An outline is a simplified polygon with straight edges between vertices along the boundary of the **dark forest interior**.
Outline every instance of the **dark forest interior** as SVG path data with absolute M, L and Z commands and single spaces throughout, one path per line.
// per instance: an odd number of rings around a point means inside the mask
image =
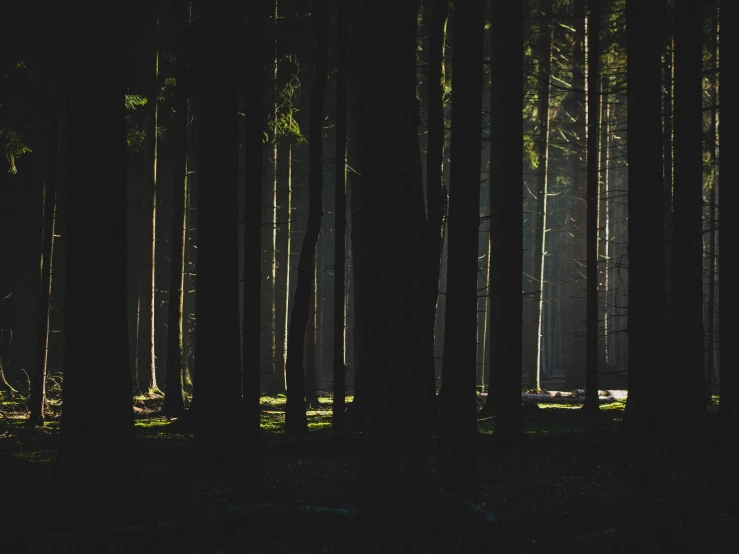
M 42 4 L 10 0 L 0 3 L 0 435 L 0 552 L 583 552 L 735 552 L 739 543 L 739 359 L 729 344 L 739 335 L 738 219 L 720 214 L 739 192 L 739 5 L 729 0 L 257 0 L 239 3 L 175 0 L 144 0 Z

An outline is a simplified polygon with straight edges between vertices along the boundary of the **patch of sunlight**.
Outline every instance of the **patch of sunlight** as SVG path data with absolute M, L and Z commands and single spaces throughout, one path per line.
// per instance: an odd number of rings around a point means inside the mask
M 45 449 L 43 450 L 21 450 L 17 451 L 12 454 L 15 459 L 33 463 L 50 463 L 54 461 L 56 456 L 56 450 Z
M 171 422 L 167 418 L 163 417 L 154 417 L 156 418 L 139 419 L 135 420 L 135 426 L 138 427 L 149 428 L 153 428 L 167 425 Z
M 625 402 L 618 401 L 614 402 L 611 402 L 600 405 L 600 409 L 604 411 L 623 411 L 625 408 Z
M 556 408 L 561 409 L 573 409 L 571 410 L 579 409 L 583 406 L 579 404 L 563 403 L 540 403 L 536 405 L 542 409 Z
M 332 425 L 329 421 L 320 421 L 318 422 L 308 422 L 308 428 L 311 430 L 316 430 L 329 427 Z

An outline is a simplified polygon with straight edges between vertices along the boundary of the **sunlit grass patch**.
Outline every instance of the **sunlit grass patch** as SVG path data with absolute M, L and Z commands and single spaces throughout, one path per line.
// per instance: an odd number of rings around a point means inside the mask
M 170 424 L 170 420 L 165 417 L 162 416 L 158 417 L 151 417 L 143 419 L 135 419 L 135 427 L 146 428 L 153 428 L 162 427 Z

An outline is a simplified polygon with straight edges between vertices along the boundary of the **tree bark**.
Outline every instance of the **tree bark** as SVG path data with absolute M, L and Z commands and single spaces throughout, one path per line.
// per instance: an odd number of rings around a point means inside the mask
M 307 323 L 310 299 L 310 294 L 317 244 L 320 231 L 323 212 L 322 200 L 323 182 L 323 106 L 327 77 L 327 59 L 329 20 L 328 0 L 318 0 L 315 13 L 317 29 L 314 62 L 316 76 L 312 93 L 310 111 L 309 138 L 310 156 L 308 214 L 306 233 L 303 240 L 297 272 L 297 285 L 288 335 L 287 368 L 287 379 L 286 432 L 292 435 L 299 435 L 307 433 L 307 424 L 305 410 L 305 381 L 303 353 L 303 344 Z
M 482 75 L 484 32 L 484 1 L 476 0 L 459 4 L 456 9 L 452 110 L 454 115 L 452 130 L 451 192 L 448 222 L 449 260 L 443 366 L 444 393 L 439 402 L 439 429 L 440 477 L 444 488 L 454 493 L 468 498 L 474 494 L 476 419 L 475 385 L 476 381 L 477 285 L 481 149 Z
M 491 367 L 489 403 L 496 416 L 494 438 L 506 441 L 514 440 L 523 435 L 521 403 L 522 337 L 522 298 L 521 294 L 523 266 L 523 178 L 522 174 L 523 154 L 523 5 L 516 0 L 506 0 L 493 3 L 491 19 L 493 25 L 491 51 L 492 60 L 491 117 L 491 160 L 490 164 L 491 186 L 490 211 L 491 236 L 490 303 L 490 335 Z

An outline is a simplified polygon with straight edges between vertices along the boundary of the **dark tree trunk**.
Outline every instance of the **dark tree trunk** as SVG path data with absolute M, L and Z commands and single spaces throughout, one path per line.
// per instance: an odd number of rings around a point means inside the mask
M 670 382 L 674 384 L 677 396 L 683 400 L 679 409 L 674 410 L 667 431 L 674 433 L 692 433 L 700 423 L 705 411 L 705 393 L 703 315 L 703 221 L 703 167 L 702 72 L 703 0 L 676 0 L 675 27 L 675 97 L 674 140 L 675 158 L 674 207 L 674 259 L 680 262 L 672 265 L 672 281 L 675 301 L 672 306 L 672 366 Z M 679 441 L 684 447 L 689 446 L 685 441 Z
M 305 409 L 305 379 L 303 363 L 303 344 L 308 318 L 314 262 L 323 213 L 322 199 L 323 181 L 323 152 L 322 148 L 323 130 L 323 104 L 327 78 L 327 57 L 329 22 L 328 0 L 318 0 L 315 7 L 316 29 L 316 44 L 314 58 L 315 78 L 310 107 L 309 142 L 310 154 L 308 214 L 307 228 L 301 249 L 297 272 L 297 285 L 288 335 L 287 364 L 287 385 L 286 430 L 288 434 L 299 435 L 307 433 L 307 425 Z
M 739 368 L 737 349 L 732 346 L 739 333 L 739 319 L 735 316 L 739 311 L 739 262 L 736 248 L 739 243 L 739 219 L 730 215 L 722 218 L 719 236 L 719 251 L 724 255 L 720 261 L 720 272 L 721 288 L 719 302 L 719 316 L 720 404 L 720 412 L 730 425 L 729 436 L 736 437 L 736 428 L 739 423 Z M 722 1 L 720 5 L 720 128 L 719 132 L 720 146 L 720 167 L 722 187 L 720 203 L 725 210 L 720 208 L 720 213 L 724 214 L 739 204 L 739 168 L 736 161 L 739 156 L 739 142 L 736 131 L 739 126 L 738 100 L 739 96 L 739 67 L 735 62 L 739 57 L 739 6 L 736 2 Z
M 414 512 L 423 473 L 421 410 L 420 403 L 423 370 L 418 329 L 420 272 L 424 271 L 421 252 L 425 222 L 416 101 L 416 3 L 383 0 L 371 3 L 354 3 L 352 38 L 356 37 L 351 67 L 352 125 L 358 141 L 354 144 L 361 152 L 359 174 L 352 177 L 352 227 L 356 321 L 361 327 L 361 355 L 363 430 L 362 488 L 361 505 L 364 533 L 368 541 L 387 539 L 397 546 L 410 545 L 408 526 Z
M 259 443 L 261 430 L 260 423 L 260 408 L 261 376 L 260 372 L 261 320 L 260 304 L 262 277 L 261 267 L 262 221 L 263 148 L 262 141 L 264 126 L 263 112 L 264 72 L 264 62 L 267 51 L 267 37 L 264 31 L 268 15 L 265 2 L 251 2 L 248 9 L 245 39 L 245 56 L 246 76 L 244 84 L 245 119 L 245 152 L 244 267 L 242 347 L 243 372 L 242 381 L 246 420 L 244 436 L 248 450 L 251 454 L 245 472 L 245 481 L 255 497 L 263 496 L 263 482 Z
M 127 336 L 125 134 L 123 61 L 123 5 L 111 0 L 91 11 L 85 2 L 73 2 L 65 5 L 66 67 L 68 140 L 67 171 L 69 184 L 68 201 L 65 313 L 65 348 L 63 402 L 55 483 L 63 515 L 79 517 L 87 525 L 101 515 L 100 506 L 105 505 L 104 515 L 122 517 L 136 470 L 131 385 Z M 98 209 L 89 209 L 90 198 L 98 199 Z M 104 193 L 101 189 L 101 179 L 105 179 Z
M 346 293 L 346 157 L 347 67 L 347 52 L 346 48 L 347 34 L 346 0 L 338 0 L 337 39 L 337 93 L 336 116 L 336 156 L 335 205 L 334 318 L 333 372 L 333 393 L 332 426 L 338 430 L 344 427 L 346 419 L 345 407 L 346 371 L 345 353 Z
M 203 2 L 201 6 L 201 35 L 199 69 L 201 82 L 199 137 L 198 252 L 196 284 L 197 331 L 195 336 L 198 371 L 195 376 L 193 407 L 196 419 L 195 435 L 197 452 L 201 461 L 215 468 L 237 472 L 242 470 L 242 459 L 237 449 L 243 443 L 238 437 L 242 427 L 241 379 L 239 353 L 238 275 L 237 236 L 238 227 L 237 168 L 238 160 L 237 107 L 237 85 L 234 69 L 226 53 L 235 49 L 237 11 Z
M 40 287 L 37 303 L 37 338 L 35 363 L 28 402 L 28 407 L 30 411 L 29 422 L 34 425 L 42 425 L 45 419 L 46 397 L 46 384 L 51 307 L 52 275 L 55 225 L 56 219 L 56 189 L 59 142 L 61 95 L 61 84 L 58 66 L 58 32 L 54 9 L 52 9 L 49 27 L 46 31 L 46 47 L 47 95 L 46 102 L 47 127 L 45 131 L 46 142 L 43 155 L 44 169 L 43 196 L 43 230 L 41 254 L 41 276 Z
M 316 253 L 314 257 L 313 267 L 313 271 L 307 327 L 304 341 L 305 345 L 304 356 L 306 405 L 314 408 L 318 405 L 316 360 L 317 350 L 317 330 L 318 286 L 318 265 L 315 260 Z
M 588 82 L 588 124 L 587 147 L 587 182 L 586 207 L 587 211 L 586 244 L 586 362 L 585 386 L 586 394 L 583 409 L 587 412 L 596 414 L 599 410 L 598 390 L 599 386 L 598 363 L 599 359 L 598 288 L 598 212 L 599 158 L 598 139 L 600 135 L 599 114 L 601 105 L 600 98 L 600 42 L 599 37 L 601 21 L 601 0 L 589 0 L 590 11 L 587 30 L 588 58 L 587 76 Z
M 172 131 L 175 137 L 175 146 L 173 159 L 175 180 L 172 204 L 173 213 L 170 261 L 170 273 L 168 313 L 166 393 L 162 410 L 166 416 L 178 416 L 184 411 L 183 388 L 183 367 L 185 356 L 183 348 L 185 277 L 185 257 L 187 229 L 186 224 L 186 202 L 188 183 L 188 90 L 189 86 L 188 71 L 190 52 L 189 44 L 190 12 L 190 4 L 187 2 L 174 7 L 179 10 L 177 16 L 179 36 L 175 97 L 175 118 Z
M 491 18 L 493 22 L 491 52 L 492 59 L 491 118 L 491 160 L 490 165 L 491 193 L 490 202 L 491 254 L 489 279 L 490 295 L 490 341 L 491 363 L 490 388 L 486 410 L 492 409 L 496 416 L 494 438 L 505 441 L 514 440 L 523 435 L 521 403 L 522 337 L 522 298 L 521 294 L 523 266 L 523 174 L 523 4 L 515 0 L 507 0 L 493 3 Z
M 657 418 L 660 413 L 658 387 L 668 380 L 665 361 L 665 277 L 662 160 L 661 79 L 662 32 L 654 27 L 664 16 L 664 1 L 626 0 L 627 29 L 627 80 L 630 85 L 627 92 L 628 164 L 628 225 L 629 289 L 628 293 L 629 393 L 624 424 L 638 446 L 654 445 L 657 438 Z
M 481 149 L 482 78 L 484 33 L 484 0 L 471 0 L 457 5 L 455 18 L 453 90 L 452 108 L 454 116 L 452 131 L 451 191 L 448 223 L 449 261 L 443 364 L 444 393 L 439 402 L 439 431 L 440 477 L 444 487 L 454 493 L 470 498 L 474 493 L 475 471 L 476 407 L 475 391 L 476 377 L 477 283 Z

